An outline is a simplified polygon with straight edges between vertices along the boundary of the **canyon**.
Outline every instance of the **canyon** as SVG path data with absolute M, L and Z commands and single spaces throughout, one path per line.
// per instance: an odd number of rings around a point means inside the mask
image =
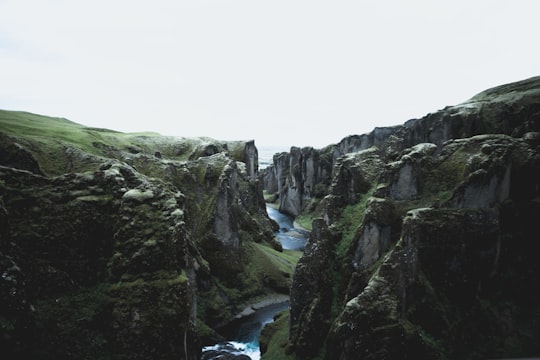
M 465 359 L 532 356 L 540 354 L 540 304 L 536 301 L 539 247 L 535 223 L 540 217 L 540 76 L 483 91 L 465 102 L 392 127 L 378 128 L 367 134 L 348 136 L 338 143 L 321 149 L 292 147 L 289 152 L 275 154 L 271 165 L 261 170 L 255 141 L 222 141 L 206 138 L 189 139 L 149 133 L 130 134 L 88 127 L 64 119 L 0 110 L 0 347 L 7 358 L 156 359 L 200 359 L 202 347 L 226 340 L 221 331 L 251 305 L 279 296 L 290 296 L 290 306 L 263 329 L 260 340 L 262 359 L 403 359 L 408 358 Z M 279 227 L 267 214 L 267 202 L 311 230 L 302 252 L 284 247 L 278 239 Z
M 411 358 L 462 359 L 534 356 L 540 353 L 537 342 L 540 307 L 530 296 L 539 292 L 538 284 L 528 276 L 540 273 L 535 257 L 540 253 L 534 219 L 540 218 L 540 81 L 539 77 L 486 90 L 465 102 L 389 128 L 379 128 L 368 134 L 344 138 L 340 143 L 318 150 L 311 148 L 292 148 L 290 153 L 275 154 L 273 163 L 262 176 L 266 189 L 273 194 L 283 212 L 313 219 L 313 231 L 293 276 L 289 321 L 282 321 L 288 332 L 287 341 L 281 343 L 283 354 L 295 359 L 400 359 Z M 266 330 L 265 337 L 269 343 L 279 328 Z

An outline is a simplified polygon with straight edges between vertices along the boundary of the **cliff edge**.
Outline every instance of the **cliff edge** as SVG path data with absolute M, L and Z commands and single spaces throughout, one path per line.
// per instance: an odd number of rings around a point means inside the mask
M 288 293 L 293 265 L 280 260 L 282 248 L 274 236 L 274 225 L 267 215 L 258 174 L 257 150 L 253 141 L 224 142 L 205 138 L 192 139 L 162 136 L 152 133 L 126 134 L 104 129 L 90 128 L 67 120 L 20 112 L 0 111 L 0 348 L 6 358 L 155 359 L 199 359 L 202 345 L 220 338 L 219 330 L 249 303 L 258 301 L 269 294 Z
M 309 212 L 314 218 L 311 236 L 293 277 L 287 342 L 276 345 L 284 358 L 309 359 L 401 359 L 410 358 L 465 359 L 537 356 L 540 352 L 537 340 L 540 335 L 540 307 L 534 296 L 540 289 L 535 278 L 540 270 L 537 259 L 540 249 L 537 239 L 536 221 L 540 216 L 540 76 L 482 92 L 463 104 L 449 107 L 396 127 L 377 129 L 367 135 L 348 137 L 338 144 L 319 150 L 317 156 L 332 159 L 332 169 L 327 178 L 316 178 L 294 159 L 299 150 L 275 156 L 273 172 L 288 174 L 277 188 L 281 204 L 299 204 L 292 213 Z M 315 179 L 328 186 L 327 194 L 306 208 L 307 179 Z M 279 330 L 265 334 L 265 350 Z M 290 160 L 284 168 L 279 160 L 287 155 Z M 305 198 L 298 198 L 294 191 L 300 192 Z

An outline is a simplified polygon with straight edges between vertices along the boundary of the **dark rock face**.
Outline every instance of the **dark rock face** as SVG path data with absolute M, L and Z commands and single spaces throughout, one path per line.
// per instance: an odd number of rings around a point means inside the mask
M 300 260 L 295 271 L 291 288 L 290 300 L 295 306 L 290 308 L 290 317 L 291 321 L 290 338 L 297 348 L 302 350 L 298 352 L 299 358 L 312 359 L 324 338 L 330 326 L 329 320 L 332 301 L 332 286 L 333 278 L 331 269 L 334 259 L 332 250 L 336 241 L 336 236 L 329 231 L 323 220 L 319 219 L 313 222 L 313 229 L 305 249 L 305 255 Z
M 310 149 L 309 152 L 316 153 L 321 161 L 315 162 L 316 176 L 303 163 L 303 149 L 291 148 L 291 152 L 277 155 L 274 160 L 274 165 L 263 172 L 265 188 L 270 193 L 278 192 L 280 197 L 280 210 L 295 216 L 301 212 L 313 193 L 308 190 L 313 189 L 316 184 L 330 184 L 333 168 L 340 157 L 348 153 L 356 153 L 374 146 L 384 151 L 384 159 L 393 160 L 400 155 L 402 151 L 421 143 L 431 143 L 439 147 L 448 140 L 472 137 L 483 134 L 505 134 L 514 137 L 521 137 L 530 132 L 540 132 L 540 106 L 538 102 L 539 91 L 536 87 L 540 78 L 533 78 L 521 82 L 500 86 L 481 93 L 462 104 L 446 108 L 419 119 L 412 119 L 402 125 L 391 127 L 376 128 L 368 134 L 348 136 L 338 143 L 319 150 Z M 402 171 L 403 183 L 396 185 L 403 189 L 408 187 L 407 179 L 411 168 L 405 167 Z M 311 156 L 317 158 L 316 154 Z
M 4 144 L 0 148 L 0 154 L 1 164 L 5 166 L 26 170 L 36 174 L 43 175 L 38 163 L 34 158 L 31 153 L 13 139 L 6 135 L 0 132 L 0 143 Z
M 290 153 L 282 153 L 274 155 L 274 164 L 266 168 L 262 176 L 265 189 L 270 192 L 279 194 L 279 210 L 284 213 L 294 216 L 298 215 L 302 210 L 307 202 L 321 191 L 316 186 L 328 184 L 332 166 L 329 152 L 323 153 L 310 147 L 302 148 L 292 147 Z
M 62 140 L 30 137 L 17 133 L 0 136 L 0 293 L 0 347 L 5 358 L 29 358 L 200 359 L 201 336 L 218 336 L 210 327 L 232 319 L 235 311 L 251 298 L 273 289 L 255 275 L 238 288 L 237 278 L 250 263 L 252 244 L 267 242 L 277 249 L 272 222 L 267 216 L 261 186 L 257 180 L 258 168 L 257 150 L 253 142 L 220 142 L 209 139 L 183 139 L 154 136 L 131 137 L 106 130 L 85 128 L 75 124 L 73 128 L 63 120 L 46 118 L 53 130 L 57 121 L 74 134 L 73 139 L 64 134 Z M 1 112 L 0 123 L 10 128 L 9 118 L 20 116 L 31 125 L 31 120 L 40 116 Z M 229 298 L 225 291 L 235 292 L 236 299 Z M 284 280 L 275 286 L 283 288 Z
M 116 358 L 158 358 L 165 359 L 174 357 L 195 358 L 198 351 L 194 326 L 194 315 L 189 304 L 194 294 L 186 274 L 192 270 L 190 247 L 180 211 L 182 204 L 175 191 L 154 185 L 123 164 L 108 164 L 97 172 L 84 174 L 71 174 L 51 179 L 37 176 L 25 171 L 0 166 L 0 177 L 3 181 L 2 194 L 5 206 L 8 210 L 7 220 L 9 224 L 8 243 L 3 246 L 4 269 L 21 289 L 11 286 L 12 295 L 4 297 L 2 308 L 21 312 L 25 323 L 16 315 L 10 323 L 15 329 L 7 336 L 13 336 L 16 342 L 11 344 L 13 356 L 48 354 L 58 357 L 72 356 L 86 358 L 108 354 Z M 183 337 L 191 339 L 191 348 L 184 348 Z M 25 345 L 21 348 L 13 344 L 18 342 Z
M 474 307 L 481 288 L 489 282 L 498 264 L 500 242 L 497 212 L 489 210 L 455 210 L 427 209 L 410 211 L 403 220 L 402 238 L 389 253 L 382 264 L 361 292 L 347 301 L 341 313 L 333 324 L 331 345 L 341 349 L 341 358 L 349 359 L 358 358 L 372 359 L 387 358 L 440 358 L 442 349 L 451 352 L 450 358 L 460 358 L 469 356 L 470 347 L 476 346 L 491 325 L 477 323 L 483 314 L 457 314 L 446 308 L 469 309 Z M 437 342 L 463 337 L 467 343 L 455 344 L 437 344 Z M 457 346 L 446 350 L 444 346 Z
M 540 145 L 538 131 L 540 95 L 540 77 L 493 89 L 478 95 L 463 105 L 451 107 L 392 129 L 386 139 L 370 150 L 352 145 L 355 141 L 371 143 L 364 137 L 348 137 L 343 144 L 356 152 L 335 159 L 329 193 L 320 203 L 314 213 L 322 217 L 315 221 L 309 247 L 298 265 L 291 290 L 290 325 L 290 345 L 300 360 L 321 356 L 327 359 L 380 359 L 413 358 L 464 359 L 532 356 L 540 352 L 536 339 L 540 336 L 540 306 L 529 295 L 540 291 L 535 275 L 540 270 L 536 259 L 540 254 L 540 245 L 536 240 L 535 219 L 540 218 Z

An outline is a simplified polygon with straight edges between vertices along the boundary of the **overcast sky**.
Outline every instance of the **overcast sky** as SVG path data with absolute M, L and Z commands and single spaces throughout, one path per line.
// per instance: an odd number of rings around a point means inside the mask
M 155 131 L 165 135 L 208 136 L 223 140 L 255 140 L 257 145 L 313 146 L 318 147 L 337 142 L 347 135 L 366 133 L 378 126 L 394 125 L 464 101 L 486 88 L 539 75 L 540 59 L 540 0 L 469 0 L 447 1 L 431 0 L 333 1 L 191 0 L 88 0 L 0 0 L 0 108 L 63 117 L 90 126 L 103 127 L 127 132 Z

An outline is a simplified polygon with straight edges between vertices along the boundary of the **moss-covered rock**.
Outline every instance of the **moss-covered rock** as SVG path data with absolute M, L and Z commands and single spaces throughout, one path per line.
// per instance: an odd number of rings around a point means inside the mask
M 274 321 L 266 325 L 263 329 L 259 338 L 261 357 L 264 360 L 282 360 L 295 359 L 294 353 L 291 351 L 288 339 L 289 329 L 289 314 L 287 310 L 274 315 Z
M 3 180 L 2 195 L 8 215 L 9 231 L 6 236 L 10 240 L 1 247 L 6 260 L 13 259 L 10 267 L 25 275 L 18 282 L 22 288 L 5 299 L 10 302 L 21 296 L 21 301 L 31 312 L 22 311 L 13 323 L 27 322 L 25 331 L 11 334 L 9 345 L 13 355 L 19 354 L 37 358 L 57 357 L 102 358 L 194 358 L 199 351 L 195 339 L 194 288 L 186 274 L 193 271 L 193 261 L 180 209 L 182 205 L 177 191 L 147 179 L 122 163 L 109 163 L 94 173 L 70 174 L 50 179 L 19 170 L 4 167 L 0 168 L 0 175 Z M 189 348 L 181 341 L 183 335 L 191 339 Z
M 253 141 L 223 142 L 206 138 L 191 139 L 161 136 L 153 133 L 126 134 L 104 129 L 89 128 L 66 120 L 19 112 L 0 111 L 0 155 L 0 197 L 3 201 L 0 259 L 6 287 L 1 318 L 3 346 L 12 356 L 100 358 L 199 358 L 200 338 L 218 336 L 214 329 L 232 319 L 245 304 L 275 292 L 288 292 L 297 257 L 284 252 L 274 237 L 274 225 L 268 217 L 258 175 L 257 150 Z
M 323 344 L 326 333 L 331 325 L 330 316 L 333 299 L 333 267 L 335 259 L 334 250 L 335 243 L 337 242 L 336 235 L 330 231 L 322 219 L 318 219 L 313 222 L 313 229 L 311 233 L 303 255 L 296 268 L 293 279 L 290 296 L 291 305 L 290 310 L 290 338 L 298 358 L 305 359 L 313 358 Z
M 300 262 L 296 276 L 305 276 L 304 281 L 293 282 L 291 302 L 291 329 L 287 351 L 294 350 L 295 358 L 359 359 L 430 358 L 485 358 L 531 356 L 539 351 L 534 338 L 540 336 L 538 321 L 538 305 L 527 295 L 538 291 L 533 274 L 538 271 L 536 258 L 539 253 L 534 217 L 538 215 L 540 151 L 537 133 L 539 78 L 495 89 L 459 106 L 447 108 L 389 131 L 379 145 L 379 167 L 360 162 L 362 146 L 352 146 L 363 137 L 343 139 L 346 147 L 359 152 L 336 159 L 333 171 L 333 180 L 329 195 L 321 201 L 317 210 L 337 236 L 332 247 L 324 236 L 311 246 L 321 251 L 315 261 L 309 251 Z M 376 174 L 367 182 L 363 182 L 374 168 Z M 317 275 L 316 281 L 304 275 L 310 272 Z M 367 186 L 355 190 L 355 186 L 363 183 Z M 320 286 L 328 280 L 327 287 Z

